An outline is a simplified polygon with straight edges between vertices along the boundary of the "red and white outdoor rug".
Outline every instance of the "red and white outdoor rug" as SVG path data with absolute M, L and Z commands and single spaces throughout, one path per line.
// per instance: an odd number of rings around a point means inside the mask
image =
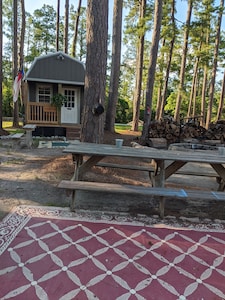
M 89 219 L 89 221 L 62 208 L 20 206 L 12 214 L 8 215 L 0 225 L 0 299 L 14 299 L 18 300 L 35 299 L 50 299 L 54 300 L 85 299 L 117 300 L 133 299 L 162 300 L 179 299 L 208 300 L 225 299 L 225 233 L 222 227 L 218 229 L 204 228 L 205 229 L 176 227 L 158 223 L 150 225 L 134 224 L 129 222 Z

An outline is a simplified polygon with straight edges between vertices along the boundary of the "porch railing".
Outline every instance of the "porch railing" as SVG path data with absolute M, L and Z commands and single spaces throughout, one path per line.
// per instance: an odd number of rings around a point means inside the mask
M 57 108 L 47 103 L 41 103 L 29 102 L 27 105 L 27 122 L 39 124 L 58 125 L 59 123 L 59 114 Z

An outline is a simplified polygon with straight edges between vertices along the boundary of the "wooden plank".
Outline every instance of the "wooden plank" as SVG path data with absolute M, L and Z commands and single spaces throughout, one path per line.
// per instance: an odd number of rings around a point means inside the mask
M 159 201 L 159 211 L 160 217 L 164 217 L 165 206 L 165 202 L 166 198 L 172 197 L 176 199 L 191 199 L 221 201 L 225 201 L 225 193 L 221 192 L 193 190 L 176 189 L 157 187 L 147 187 L 141 186 L 127 185 L 107 183 L 98 182 L 76 181 L 62 180 L 57 187 L 61 188 L 73 190 L 73 194 L 77 190 L 97 191 L 98 192 L 108 193 L 133 194 L 131 195 L 137 194 L 141 195 L 157 197 Z M 74 194 L 73 196 L 72 203 L 74 202 Z M 75 205 L 72 204 L 72 208 Z
M 98 156 L 92 156 L 82 164 L 79 167 L 79 176 L 81 176 L 86 172 L 92 167 L 97 164 L 100 160 L 104 158 L 104 156 L 100 156 L 100 155 Z
M 135 170 L 144 171 L 153 172 L 154 170 L 153 166 L 149 166 L 149 167 L 141 165 L 127 165 L 129 164 L 124 165 L 112 163 L 102 162 L 100 162 L 96 164 L 97 167 L 101 167 L 114 168 L 126 169 Z
M 104 192 L 128 193 L 131 194 L 140 194 L 150 196 L 159 196 L 170 197 L 187 198 L 203 199 L 216 200 L 220 200 L 225 201 L 225 192 L 208 191 L 183 189 L 176 189 L 156 187 L 150 187 L 129 185 L 108 183 L 98 182 L 78 181 L 62 180 L 57 187 L 74 190 L 76 189 L 79 190 L 88 190 Z
M 165 179 L 166 179 L 172 175 L 173 174 L 177 172 L 180 168 L 186 164 L 186 162 L 184 161 L 175 161 L 172 163 L 167 167 L 166 166 L 165 175 Z
M 49 106 L 44 106 L 43 109 L 44 112 L 49 112 L 56 113 L 57 112 L 57 108 L 53 106 L 47 107 Z
M 67 153 L 87 155 L 87 156 L 98 155 L 107 156 L 124 157 L 128 158 L 131 157 L 141 159 L 150 159 L 172 161 L 182 161 L 189 162 L 206 163 L 225 164 L 225 156 L 219 156 L 217 151 L 205 151 L 197 150 L 192 152 L 176 151 L 156 149 L 148 147 L 148 149 L 144 148 L 139 148 L 124 146 L 120 148 L 117 148 L 113 145 L 102 144 L 88 143 L 78 143 L 76 144 L 71 144 L 65 148 L 63 152 Z
M 75 181 L 63 180 L 59 183 L 58 187 L 60 188 L 64 188 L 74 190 L 74 189 L 81 190 L 88 190 L 106 192 L 114 192 L 118 193 L 135 194 L 140 194 L 150 196 L 168 196 L 179 197 L 181 198 L 186 197 L 186 193 L 185 192 L 184 194 L 182 189 L 174 189 L 155 187 L 154 188 L 150 187 L 139 186 L 129 185 L 119 184 L 107 183 L 97 182 L 79 181 Z
M 221 178 L 225 181 L 225 169 L 223 165 L 219 164 L 211 164 L 211 165 L 215 171 L 219 174 Z
M 100 162 L 95 165 L 98 167 L 116 168 L 125 169 L 136 170 L 141 171 L 154 172 L 154 168 L 151 164 L 148 168 L 148 166 L 138 165 L 127 165 L 129 164 L 124 165 L 111 163 L 104 162 Z M 219 176 L 215 173 L 210 172 L 206 173 L 202 173 L 195 171 L 194 171 L 179 170 L 174 173 L 176 174 L 183 175 L 198 176 L 213 177 L 217 177 Z

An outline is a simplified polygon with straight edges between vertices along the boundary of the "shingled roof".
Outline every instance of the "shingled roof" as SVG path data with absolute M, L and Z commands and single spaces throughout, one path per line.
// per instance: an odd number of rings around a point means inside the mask
M 83 63 L 66 54 L 62 52 L 56 52 L 50 54 L 44 55 L 36 58 L 30 68 L 26 74 L 25 79 L 27 81 L 32 81 L 54 83 L 68 84 L 79 85 L 84 85 L 85 73 L 85 68 Z

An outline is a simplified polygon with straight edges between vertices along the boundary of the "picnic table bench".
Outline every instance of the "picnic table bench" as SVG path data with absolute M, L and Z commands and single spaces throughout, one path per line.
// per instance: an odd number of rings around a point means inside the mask
M 77 190 L 83 190 L 90 191 L 108 193 L 106 192 L 112 193 L 137 195 L 143 195 L 149 197 L 153 197 L 159 200 L 159 214 L 161 218 L 164 218 L 165 204 L 166 198 L 181 199 L 193 199 L 206 200 L 225 201 L 225 192 L 203 191 L 196 190 L 178 189 L 173 188 L 151 187 L 138 186 L 123 184 L 118 184 L 98 182 L 78 181 L 62 180 L 57 187 L 67 189 L 74 191 Z M 75 199 L 73 196 L 71 204 L 71 209 L 74 210 L 75 208 Z
M 120 149 L 113 145 L 86 143 L 75 142 L 71 144 L 62 151 L 66 153 L 71 153 L 75 164 L 74 174 L 71 181 L 62 181 L 58 187 L 73 190 L 71 206 L 73 210 L 75 207 L 75 190 L 107 191 L 111 192 L 135 194 L 158 197 L 159 201 L 159 208 L 160 216 L 164 217 L 165 199 L 169 197 L 180 198 L 184 198 L 209 199 L 217 201 L 225 201 L 225 193 L 221 192 L 207 191 L 199 191 L 170 189 L 165 187 L 165 182 L 167 178 L 176 173 L 188 162 L 194 162 L 208 164 L 212 167 L 217 175 L 224 183 L 225 179 L 225 169 L 223 165 L 225 164 L 225 156 L 219 156 L 218 153 L 205 153 L 208 151 L 200 151 L 189 152 L 165 150 L 149 148 L 137 148 L 122 146 Z M 116 167 L 125 168 L 143 171 L 148 171 L 152 179 L 153 187 L 142 187 L 121 185 L 117 185 L 110 183 L 104 183 L 98 182 L 90 183 L 85 181 L 81 181 L 83 175 L 90 170 L 93 166 Z M 122 164 L 118 166 L 110 163 L 108 164 L 101 161 L 106 157 L 135 158 L 137 162 L 147 158 L 149 162 L 149 167 L 142 167 L 137 164 L 130 165 Z M 83 158 L 87 156 L 87 161 Z

